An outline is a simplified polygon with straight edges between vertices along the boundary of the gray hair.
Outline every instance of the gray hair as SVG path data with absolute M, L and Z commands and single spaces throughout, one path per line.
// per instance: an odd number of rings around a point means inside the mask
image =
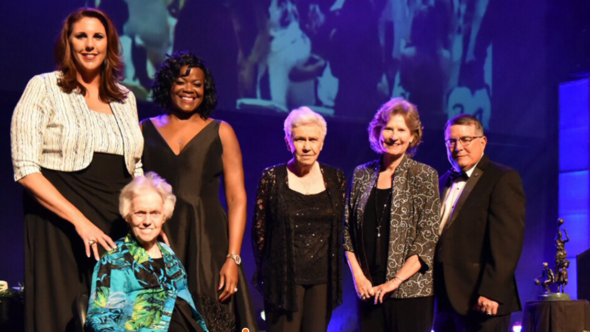
M 298 108 L 291 111 L 285 120 L 284 125 L 285 138 L 286 138 L 292 141 L 292 135 L 293 129 L 299 126 L 310 124 L 317 125 L 320 130 L 322 140 L 324 140 L 327 133 L 327 124 L 324 118 L 318 113 L 305 106 L 303 106 Z
M 475 116 L 468 114 L 458 114 L 452 118 L 447 121 L 444 128 L 445 133 L 448 128 L 454 125 L 474 125 L 478 135 L 484 135 L 484 130 L 482 125 L 480 121 Z
M 173 213 L 176 201 L 176 197 L 172 192 L 172 187 L 164 179 L 154 172 L 150 172 L 142 176 L 137 176 L 128 184 L 123 188 L 119 198 L 119 210 L 121 215 L 126 219 L 130 213 L 133 198 L 141 194 L 142 191 L 147 190 L 152 190 L 158 194 L 159 194 L 162 199 L 164 209 L 164 213 L 167 219 L 170 219 Z

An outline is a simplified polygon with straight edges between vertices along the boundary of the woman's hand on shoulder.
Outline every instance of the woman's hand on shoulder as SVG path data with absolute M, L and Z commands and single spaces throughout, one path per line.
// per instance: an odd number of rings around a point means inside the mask
M 84 243 L 85 247 L 86 256 L 89 257 L 91 256 L 91 249 L 95 259 L 98 261 L 100 257 L 98 249 L 98 244 L 100 244 L 105 250 L 109 251 L 117 247 L 116 246 L 112 239 L 96 226 L 89 221 L 86 220 L 78 223 L 75 227 L 76 231 Z

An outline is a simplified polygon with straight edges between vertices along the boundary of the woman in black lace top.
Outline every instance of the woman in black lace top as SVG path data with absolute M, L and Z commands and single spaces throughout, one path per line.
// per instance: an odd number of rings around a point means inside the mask
M 434 308 L 432 266 L 435 246 L 438 239 L 439 216 L 440 208 L 437 172 L 431 167 L 411 159 L 421 141 L 422 127 L 416 106 L 401 98 L 395 98 L 386 103 L 378 110 L 369 126 L 370 143 L 374 151 L 380 154 L 380 158 L 357 167 L 354 172 L 352 188 L 348 200 L 344 228 L 344 248 L 355 283 L 355 287 L 360 301 L 359 305 L 360 331 L 421 332 L 431 332 Z
M 285 121 L 285 139 L 293 158 L 285 164 L 270 167 L 264 170 L 258 187 L 252 233 L 252 238 L 257 267 L 253 282 L 255 286 L 264 295 L 267 326 L 268 332 L 285 331 L 327 331 L 333 308 L 342 303 L 341 250 L 341 221 L 343 217 L 346 184 L 343 172 L 331 167 L 317 162 L 326 134 L 326 123 L 322 116 L 304 106 L 291 112 Z

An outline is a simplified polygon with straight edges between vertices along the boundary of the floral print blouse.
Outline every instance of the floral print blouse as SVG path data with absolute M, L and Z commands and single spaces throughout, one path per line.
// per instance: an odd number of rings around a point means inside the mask
M 102 332 L 107 331 L 168 331 L 170 322 L 177 298 L 181 298 L 190 304 L 195 319 L 204 331 L 208 331 L 204 320 L 195 308 L 193 300 L 187 286 L 186 273 L 181 263 L 169 246 L 158 242 L 165 266 L 164 270 L 157 268 L 145 249 L 139 243 L 130 232 L 126 237 L 116 241 L 117 248 L 104 254 L 100 261 L 95 266 L 87 316 L 86 328 L 90 331 Z

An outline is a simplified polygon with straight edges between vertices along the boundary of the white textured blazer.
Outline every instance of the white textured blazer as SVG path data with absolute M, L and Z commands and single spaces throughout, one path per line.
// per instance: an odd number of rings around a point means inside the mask
M 83 95 L 78 92 L 64 93 L 57 84 L 57 80 L 63 74 L 59 71 L 34 76 L 29 82 L 13 113 L 11 128 L 11 150 L 15 182 L 30 174 L 41 172 L 41 168 L 67 172 L 79 171 L 90 165 L 95 149 L 95 145 L 92 127 L 91 114 Z M 132 176 L 143 175 L 141 160 L 143 149 L 143 139 L 138 122 L 136 100 L 132 92 L 128 91 L 126 99 L 120 102 L 111 102 L 110 106 L 117 122 L 122 137 L 124 156 L 127 169 Z

